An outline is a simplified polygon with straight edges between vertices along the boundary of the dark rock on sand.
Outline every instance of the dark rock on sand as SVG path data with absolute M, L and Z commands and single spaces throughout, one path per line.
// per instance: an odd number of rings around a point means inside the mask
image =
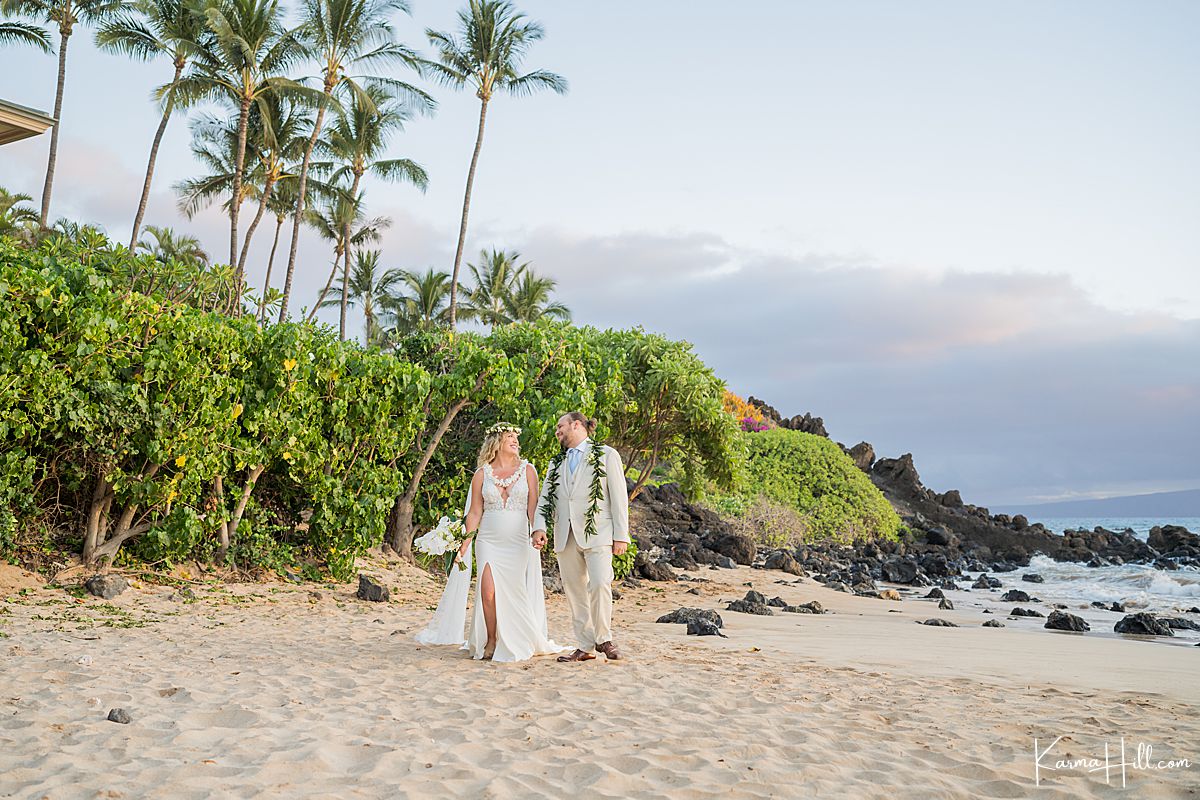
M 727 605 L 727 610 L 742 613 L 767 616 L 771 616 L 775 614 L 769 607 L 761 603 L 754 603 L 743 599 L 732 601 Z
M 1189 630 L 1200 631 L 1200 624 L 1188 619 L 1176 617 L 1177 618 L 1162 618 L 1162 622 L 1166 624 L 1173 630 Z
M 1000 580 L 990 576 L 986 573 L 984 573 L 972 584 L 972 588 L 978 589 L 1001 588 L 1002 584 Z
M 941 610 L 954 610 L 954 606 L 951 600 L 947 598 L 943 597 L 939 602 L 938 607 Z
M 106 599 L 111 599 L 117 596 L 129 588 L 128 582 L 121 575 L 105 574 L 99 574 L 88 578 L 84 584 L 84 588 L 89 594 Z
M 945 597 L 943 591 L 939 588 L 934 587 L 930 590 L 928 594 L 924 596 L 926 600 L 927 599 L 941 599 Z
M 772 553 L 767 557 L 764 563 L 764 568 L 783 571 L 789 574 L 800 576 L 807 574 L 795 559 L 792 554 L 784 550 L 780 550 Z
M 687 624 L 698 619 L 706 620 L 719 628 L 723 626 L 723 621 L 718 612 L 714 610 L 687 607 L 683 607 L 658 618 L 655 622 L 662 623 Z
M 687 635 L 709 636 L 714 635 L 724 638 L 728 638 L 721 632 L 718 626 L 708 619 L 702 618 L 696 618 L 687 622 Z
M 992 619 L 982 623 L 982 627 L 999 628 L 1005 627 L 1005 625 L 998 620 Z
M 107 720 L 122 724 L 129 724 L 132 720 L 132 718 L 124 708 L 112 708 L 107 716 Z
M 1012 610 L 1009 614 L 1009 616 L 1016 617 L 1036 617 L 1040 618 L 1046 616 L 1043 614 L 1035 610 L 1025 609 L 1017 607 Z
M 789 604 L 780 597 L 777 596 L 767 601 L 766 604 L 771 607 L 786 608 Z
M 1048 617 L 1044 627 L 1048 629 L 1082 632 L 1090 631 L 1090 625 L 1084 620 L 1076 615 L 1061 611 L 1053 611 Z
M 642 554 L 640 551 L 635 561 L 638 572 L 641 576 L 649 580 L 656 581 L 672 581 L 676 580 L 676 576 L 670 565 L 664 561 L 653 561 L 648 558 L 642 558 Z
M 1010 589 L 1000 598 L 1005 602 L 1030 602 L 1031 600 L 1030 596 L 1025 592 L 1017 589 Z
M 1159 636 L 1175 636 L 1170 626 L 1152 614 L 1143 612 L 1128 615 L 1114 625 L 1114 631 L 1118 633 L 1129 634 Z
M 389 599 L 389 593 L 388 589 L 367 575 L 359 573 L 359 583 L 356 595 L 359 599 L 374 602 L 387 602 Z
M 1029 573 L 1022 575 L 1022 580 L 1026 582 L 1035 583 L 1044 583 L 1044 577 L 1037 573 Z
M 938 618 L 931 618 L 919 623 L 928 626 L 951 627 L 958 627 L 958 625 L 946 620 Z

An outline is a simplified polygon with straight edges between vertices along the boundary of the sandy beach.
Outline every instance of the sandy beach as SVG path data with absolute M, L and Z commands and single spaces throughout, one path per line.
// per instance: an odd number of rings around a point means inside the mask
M 760 797 L 1101 797 L 1174 798 L 1200 795 L 1200 648 L 1102 635 L 1045 631 L 1040 620 L 1007 621 L 1004 629 L 979 627 L 988 618 L 977 607 L 946 611 L 912 593 L 900 602 L 852 596 L 777 572 L 751 569 L 695 571 L 695 580 L 622 587 L 614 620 L 627 660 L 563 666 L 546 657 L 514 666 L 474 662 L 452 647 L 418 646 L 412 638 L 441 592 L 437 580 L 416 568 L 374 557 L 362 566 L 393 591 L 388 604 L 357 601 L 354 585 L 220 584 L 192 575 L 194 600 L 180 598 L 176 588 L 139 582 L 112 601 L 75 597 L 15 568 L 5 566 L 0 587 L 0 796 L 17 798 L 402 797 Z M 758 617 L 722 610 L 747 587 L 796 603 L 818 600 L 829 614 Z M 720 609 L 728 638 L 686 636 L 683 625 L 656 624 L 657 616 L 683 606 Z M 567 640 L 567 614 L 561 594 L 548 600 L 552 636 Z M 1088 765 L 1051 771 L 1058 760 L 1104 759 L 1107 742 L 1112 770 L 1088 772 Z M 1148 764 L 1188 758 L 1189 765 L 1147 769 L 1137 746 L 1153 748 Z M 942 629 L 913 622 L 939 616 L 963 627 Z M 113 707 L 128 711 L 128 725 L 105 719 Z M 1123 788 L 1118 749 L 1123 736 L 1127 763 Z M 1034 738 L 1043 752 L 1035 779 Z

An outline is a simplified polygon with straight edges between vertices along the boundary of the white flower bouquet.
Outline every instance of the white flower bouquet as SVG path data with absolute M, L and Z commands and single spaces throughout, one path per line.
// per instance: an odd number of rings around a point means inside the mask
M 426 554 L 436 556 L 444 556 L 446 572 L 448 576 L 454 567 L 458 550 L 462 543 L 469 538 L 465 531 L 463 520 L 442 517 L 436 527 L 414 540 L 414 547 L 419 551 Z M 458 567 L 464 570 L 468 568 L 467 564 L 459 562 Z

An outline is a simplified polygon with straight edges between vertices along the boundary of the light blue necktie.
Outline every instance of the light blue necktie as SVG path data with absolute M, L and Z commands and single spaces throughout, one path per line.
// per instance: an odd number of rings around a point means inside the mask
M 568 452 L 568 464 L 570 473 L 572 476 L 577 469 L 581 452 L 579 448 L 570 448 Z

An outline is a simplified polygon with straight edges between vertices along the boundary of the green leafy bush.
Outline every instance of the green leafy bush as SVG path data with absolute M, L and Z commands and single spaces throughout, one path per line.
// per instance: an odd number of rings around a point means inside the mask
M 758 539 L 767 545 L 786 546 L 794 538 L 809 540 L 832 539 L 847 542 L 878 537 L 896 538 L 901 524 L 899 517 L 879 490 L 839 447 L 827 438 L 792 430 L 778 428 L 760 432 L 741 434 L 747 446 L 746 479 L 738 493 L 708 499 L 714 510 L 737 517 L 759 532 Z M 793 517 L 772 504 L 789 509 L 799 516 Z

